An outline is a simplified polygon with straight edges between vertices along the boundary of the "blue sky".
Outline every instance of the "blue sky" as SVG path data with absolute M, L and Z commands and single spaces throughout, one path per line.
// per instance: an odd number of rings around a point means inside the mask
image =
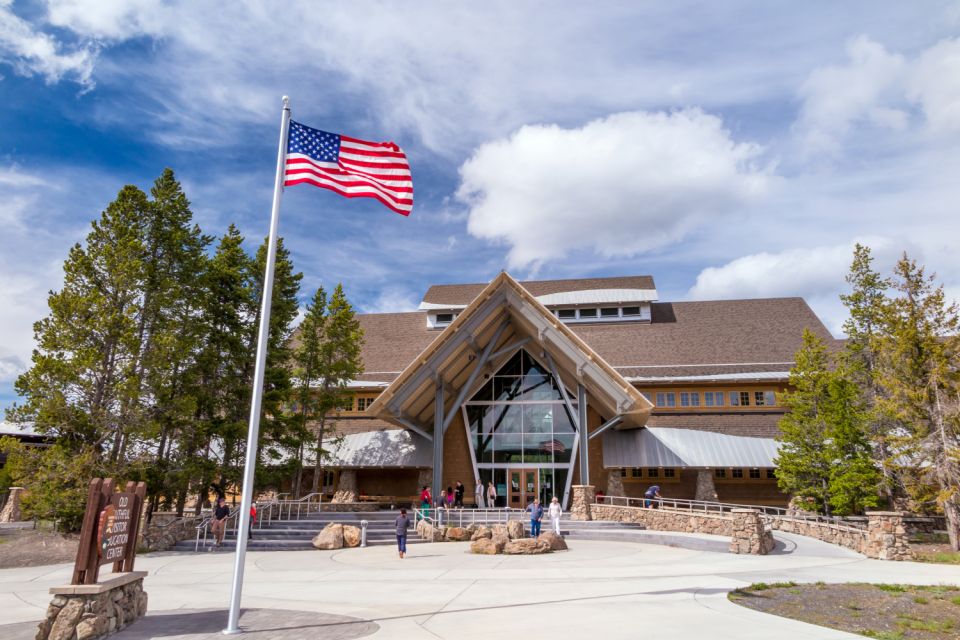
M 59 286 L 65 253 L 125 183 L 147 187 L 167 165 L 177 171 L 204 231 L 218 234 L 235 221 L 254 246 L 267 233 L 281 94 L 291 95 L 294 119 L 317 128 L 401 144 L 411 160 L 416 192 L 414 213 L 408 220 L 372 201 L 350 200 L 302 185 L 285 192 L 280 229 L 304 278 L 304 299 L 319 285 L 343 281 L 356 306 L 365 311 L 411 310 L 431 282 L 487 281 L 503 268 L 521 278 L 653 274 L 662 300 L 802 295 L 836 333 L 844 317 L 836 300 L 854 241 L 870 243 L 884 269 L 905 249 L 937 272 L 953 297 L 960 291 L 957 202 L 960 195 L 960 4 L 953 2 L 705 2 L 617 3 L 515 2 L 316 5 L 309 3 L 58 0 L 36 3 L 0 1 L 0 408 L 13 401 L 12 380 L 29 364 L 33 323 L 45 314 L 46 292 Z

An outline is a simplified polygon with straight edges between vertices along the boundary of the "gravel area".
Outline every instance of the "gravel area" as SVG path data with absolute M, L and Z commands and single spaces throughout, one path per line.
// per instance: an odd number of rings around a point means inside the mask
M 0 532 L 0 568 L 17 568 L 56 564 L 75 561 L 78 542 L 78 535 L 63 535 L 49 531 L 26 529 L 2 528 Z

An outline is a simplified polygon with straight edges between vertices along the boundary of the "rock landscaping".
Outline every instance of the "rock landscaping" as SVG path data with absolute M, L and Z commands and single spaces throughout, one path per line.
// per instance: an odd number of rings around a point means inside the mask
M 331 550 L 340 549 L 346 547 L 358 547 L 361 542 L 361 531 L 358 527 L 336 523 L 329 524 L 314 537 L 312 541 L 314 548 L 322 550 Z

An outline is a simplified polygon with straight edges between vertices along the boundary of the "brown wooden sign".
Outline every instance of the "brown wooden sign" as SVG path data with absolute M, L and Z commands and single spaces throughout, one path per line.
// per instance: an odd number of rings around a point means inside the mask
M 124 492 L 116 492 L 113 479 L 93 479 L 89 485 L 87 506 L 83 521 L 72 584 L 93 584 L 97 582 L 100 565 L 112 562 L 114 572 L 128 572 L 133 570 L 141 514 L 146 492 L 146 483 L 127 482 Z

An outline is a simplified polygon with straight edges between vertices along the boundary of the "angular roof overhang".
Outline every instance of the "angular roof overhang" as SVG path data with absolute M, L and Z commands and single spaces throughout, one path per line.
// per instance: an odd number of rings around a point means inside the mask
M 442 384 L 444 401 L 443 415 L 449 418 L 464 400 L 470 397 L 486 376 L 492 375 L 521 345 L 535 357 L 553 361 L 560 377 L 567 389 L 575 389 L 583 383 L 588 395 L 588 403 L 606 418 L 623 416 L 618 428 L 643 427 L 652 408 L 651 403 L 633 386 L 506 272 L 501 272 L 415 360 L 384 390 L 367 412 L 398 426 L 428 433 L 432 431 L 437 413 L 435 403 L 437 385 Z
M 738 436 L 692 429 L 649 427 L 627 433 L 614 433 L 608 432 L 603 434 L 603 464 L 605 468 L 628 467 L 676 467 L 709 468 L 744 467 L 757 468 L 774 468 L 779 446 L 775 439 Z

